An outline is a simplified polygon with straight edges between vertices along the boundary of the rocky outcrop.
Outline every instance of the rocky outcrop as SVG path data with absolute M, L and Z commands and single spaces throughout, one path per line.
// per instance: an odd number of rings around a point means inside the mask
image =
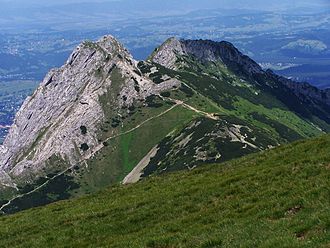
M 156 85 L 153 81 L 142 75 L 137 67 L 137 63 L 123 46 L 111 36 L 105 36 L 97 42 L 84 42 L 75 49 L 63 67 L 51 70 L 32 96 L 28 97 L 17 114 L 9 133 L 0 149 L 0 184 L 13 187 L 14 183 L 10 183 L 10 177 L 18 181 L 32 181 L 47 170 L 59 170 L 64 168 L 47 168 L 49 160 L 55 159 L 63 161 L 62 166 L 66 168 L 78 164 L 91 157 L 93 149 L 101 149 L 103 145 L 98 138 L 99 126 L 105 117 L 105 110 L 100 100 L 101 96 L 112 90 L 112 75 L 114 70 L 118 71 L 122 79 L 119 86 L 120 90 L 114 104 L 108 107 L 118 112 L 122 107 L 129 107 L 136 99 L 144 99 L 152 94 L 157 94 L 180 83 L 176 80 L 169 80 L 164 83 Z
M 177 55 L 181 55 L 185 54 L 184 48 L 181 42 L 175 38 L 171 38 L 166 41 L 158 48 L 157 48 L 149 58 L 149 60 L 157 63 L 167 68 L 173 69 L 177 69 L 176 68 Z
M 177 60 L 177 56 L 192 56 L 197 59 L 204 62 L 208 61 L 211 62 L 215 62 L 220 61 L 229 66 L 232 65 L 240 65 L 244 71 L 252 74 L 257 73 L 262 73 L 263 71 L 261 67 L 247 56 L 244 55 L 236 48 L 230 43 L 225 41 L 219 42 L 208 40 L 178 40 L 175 38 L 170 38 L 157 50 L 154 53 L 150 58 L 153 62 L 163 65 L 168 68 L 175 69 L 178 65 L 176 64 Z

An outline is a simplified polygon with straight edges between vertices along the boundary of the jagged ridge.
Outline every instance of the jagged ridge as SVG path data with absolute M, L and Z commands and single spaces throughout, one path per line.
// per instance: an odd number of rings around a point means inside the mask
M 176 81 L 170 81 L 166 84 L 156 85 L 150 80 L 142 76 L 137 67 L 137 63 L 122 45 L 112 36 L 105 36 L 97 42 L 85 42 L 77 47 L 71 55 L 64 66 L 50 71 L 33 95 L 26 100 L 17 115 L 8 135 L 1 148 L 0 167 L 4 178 L 7 182 L 10 177 L 15 177 L 17 181 L 32 182 L 36 175 L 43 175 L 43 170 L 52 171 L 62 170 L 80 163 L 92 156 L 94 152 L 101 149 L 103 145 L 98 139 L 97 135 L 100 125 L 105 118 L 105 111 L 99 98 L 112 88 L 111 75 L 116 68 L 123 76 L 123 81 L 116 100 L 109 107 L 119 111 L 123 107 L 129 107 L 137 99 L 144 99 L 149 96 L 176 85 Z M 59 160 L 64 163 L 61 168 L 50 168 L 49 160 Z M 88 130 L 82 133 L 82 128 Z M 11 186 L 16 185 L 12 182 Z
M 167 41 L 151 55 L 148 61 L 135 61 L 126 49 L 113 36 L 106 36 L 97 42 L 84 42 L 72 54 L 64 66 L 49 73 L 32 97 L 26 100 L 16 117 L 15 122 L 0 152 L 0 182 L 5 190 L 0 190 L 0 200 L 4 200 L 1 210 L 11 212 L 94 191 L 120 181 L 130 172 L 124 182 L 133 182 L 150 175 L 183 169 L 191 169 L 207 163 L 221 162 L 302 138 L 316 136 L 330 129 L 330 113 L 327 95 L 322 91 L 313 88 L 314 93 L 308 90 L 309 86 L 301 86 L 291 81 L 262 70 L 258 64 L 240 52 L 229 42 L 179 40 L 172 38 Z

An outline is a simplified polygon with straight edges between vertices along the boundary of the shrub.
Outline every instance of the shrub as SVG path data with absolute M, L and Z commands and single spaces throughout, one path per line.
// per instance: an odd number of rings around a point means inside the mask
M 87 133 L 87 127 L 85 126 L 80 126 L 80 128 L 82 135 L 88 134 Z
M 82 145 L 81 143 L 80 149 L 84 151 L 86 151 L 90 148 L 89 147 L 87 143 L 83 143 Z

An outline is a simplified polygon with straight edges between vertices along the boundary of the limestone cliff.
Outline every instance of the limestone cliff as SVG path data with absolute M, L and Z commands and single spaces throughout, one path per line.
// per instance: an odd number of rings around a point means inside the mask
M 9 133 L 1 147 L 0 166 L 0 184 L 15 187 L 15 183 L 10 183 L 10 178 L 15 178 L 14 181 L 25 182 L 33 181 L 37 176 L 43 175 L 45 171 L 57 170 L 72 166 L 90 158 L 96 150 L 102 149 L 102 141 L 98 140 L 97 133 L 99 132 L 100 124 L 105 118 L 104 107 L 100 101 L 100 97 L 109 91 L 113 91 L 113 81 L 111 77 L 114 70 L 118 71 L 123 79 L 116 99 L 110 107 L 119 114 L 123 107 L 128 107 L 137 99 L 144 99 L 150 95 L 159 93 L 177 84 L 175 81 L 157 85 L 140 73 L 137 67 L 137 63 L 123 46 L 112 36 L 106 36 L 95 43 L 87 41 L 78 46 L 70 56 L 65 65 L 58 69 L 51 70 L 31 97 L 28 97 L 17 114 Z M 63 168 L 49 168 L 48 161 L 54 159 L 63 161 Z

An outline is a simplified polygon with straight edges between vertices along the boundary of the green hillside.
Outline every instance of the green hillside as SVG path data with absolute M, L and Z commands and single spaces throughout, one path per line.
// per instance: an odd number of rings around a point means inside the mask
M 0 247 L 7 247 L 330 247 L 330 135 L 314 139 L 303 141 L 255 154 L 225 163 L 199 167 L 191 171 L 184 171 L 161 176 L 154 176 L 130 186 L 116 186 L 93 195 L 68 201 L 57 202 L 42 208 L 31 209 L 14 215 L 0 217 Z

